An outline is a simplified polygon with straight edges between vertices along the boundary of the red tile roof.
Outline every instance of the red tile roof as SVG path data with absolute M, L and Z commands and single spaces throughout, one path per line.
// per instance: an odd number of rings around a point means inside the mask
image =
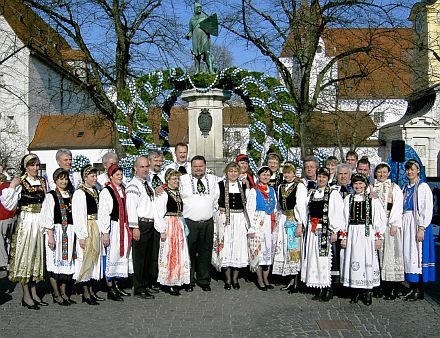
M 73 149 L 109 149 L 114 147 L 114 133 L 112 123 L 101 115 L 86 115 L 78 114 L 76 115 L 45 115 L 41 116 L 33 139 L 28 148 L 30 150 L 40 150 L 66 148 Z
M 364 79 L 349 80 L 339 85 L 339 99 L 405 99 L 412 91 L 411 52 L 413 45 L 412 41 L 413 33 L 412 29 L 406 28 L 390 28 L 364 29 L 332 28 L 325 31 L 322 36 L 325 43 L 325 55 L 330 58 L 354 48 L 372 46 L 370 53 L 358 53 L 338 61 L 338 67 L 339 77 L 348 76 L 364 71 L 367 75 Z M 290 42 L 288 37 L 281 53 L 281 57 L 292 57 L 292 50 L 289 46 Z
M 47 58 L 56 64 L 68 70 L 70 68 L 64 61 L 76 59 L 77 60 L 82 58 L 82 53 L 77 50 L 74 50 L 62 36 L 47 23 L 20 0 L 0 0 L 0 13 L 5 19 L 21 41 L 34 52 Z

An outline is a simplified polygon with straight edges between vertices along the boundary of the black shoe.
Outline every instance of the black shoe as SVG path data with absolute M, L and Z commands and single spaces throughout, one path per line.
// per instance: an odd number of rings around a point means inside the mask
M 27 307 L 28 309 L 35 310 L 39 310 L 40 308 L 39 306 L 35 304 L 31 305 L 27 304 L 24 300 L 23 298 L 21 303 L 23 307 Z
M 7 269 L 7 267 L 5 266 L 1 266 L 0 269 L 0 271 L 6 271 Z
M 225 283 L 224 285 L 224 289 L 227 290 L 231 290 L 232 286 L 230 283 Z
M 194 288 L 192 285 L 188 285 L 184 287 L 185 291 L 188 292 L 193 292 Z
M 44 307 L 49 305 L 49 303 L 42 301 L 43 300 L 39 301 L 33 300 L 34 302 L 37 306 L 41 306 Z
M 151 294 L 147 291 L 143 292 L 136 292 L 135 291 L 134 296 L 141 299 L 153 299 L 155 298 L 154 295 Z
M 237 290 L 240 289 L 240 285 L 237 281 L 237 283 L 232 283 L 232 285 L 233 289 Z
M 399 293 L 398 284 L 396 285 L 392 285 L 390 295 L 390 300 L 394 300 L 399 297 Z
M 61 297 L 59 297 L 63 300 L 61 301 L 60 301 L 57 303 L 61 306 L 70 306 L 70 302 L 68 300 Z
M 156 294 L 160 292 L 159 289 L 153 288 L 146 288 L 146 291 L 151 294 Z
M 416 290 L 412 290 L 404 296 L 404 300 L 406 301 L 410 299 L 411 298 L 413 298 L 415 293 L 416 293 Z
M 417 290 L 414 292 L 408 297 L 404 300 L 411 301 L 423 300 L 424 298 L 424 293 L 422 292 L 423 291 Z
M 298 291 L 298 285 L 296 284 L 292 284 L 289 289 L 288 292 L 288 294 L 291 294 L 298 293 L 299 289 Z
M 105 301 L 105 298 L 99 296 L 95 293 L 96 294 L 91 294 L 91 298 L 94 299 L 94 300 L 99 302 L 100 301 Z
M 320 299 L 318 300 L 321 302 L 329 302 L 332 298 L 333 300 L 333 290 L 330 288 L 326 288 L 322 294 Z
M 120 288 L 119 288 L 117 284 L 115 284 L 115 289 L 119 294 L 119 295 L 124 297 L 131 296 L 131 294 Z
M 99 305 L 99 304 L 91 295 L 90 298 L 86 298 L 83 294 L 82 297 L 82 303 L 87 303 L 89 305 Z
M 178 289 L 174 287 L 170 287 L 168 292 L 170 293 L 168 294 L 175 296 L 179 296 L 181 295 Z
M 269 290 L 270 289 L 274 289 L 274 286 L 270 284 L 266 285 L 265 283 L 266 288 Z
M 259 290 L 262 291 L 267 291 L 267 286 L 266 285 L 262 286 L 261 286 L 257 283 L 256 285 Z
M 210 285 L 202 285 L 201 287 L 203 291 L 207 292 L 211 291 L 211 289 Z
M 357 292 L 353 295 L 352 296 L 350 302 L 350 304 L 354 304 L 358 303 L 360 297 L 360 293 L 358 292 Z
M 367 292 L 363 294 L 362 299 L 361 299 L 364 304 L 368 306 L 370 306 L 372 303 L 372 296 L 371 292 Z
M 315 294 L 312 298 L 312 300 L 320 300 L 322 297 L 322 295 L 324 291 L 325 290 L 321 288 L 318 293 Z
M 115 301 L 123 301 L 123 299 L 120 295 L 114 288 L 110 288 L 107 295 L 107 299 Z
M 382 298 L 383 294 L 382 292 L 382 288 L 380 286 L 373 289 L 373 297 L 376 298 Z

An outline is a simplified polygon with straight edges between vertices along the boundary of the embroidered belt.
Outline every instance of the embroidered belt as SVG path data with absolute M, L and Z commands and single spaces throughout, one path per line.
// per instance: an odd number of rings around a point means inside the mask
M 87 215 L 87 219 L 90 220 L 97 220 L 97 214 L 89 214 L 91 215 Z
M 151 218 L 139 217 L 139 219 L 138 217 L 139 221 L 150 223 L 153 223 L 154 221 L 155 220 Z
M 177 216 L 181 217 L 182 216 L 182 212 L 167 212 L 166 211 L 165 216 Z
M 20 210 L 32 213 L 39 213 L 41 212 L 42 204 L 28 204 L 30 205 L 22 206 L 21 205 Z
M 230 213 L 240 213 L 244 212 L 244 209 L 229 209 Z M 226 212 L 226 209 L 224 208 L 219 208 L 220 211 Z
M 358 221 L 350 221 L 349 224 L 352 225 L 364 225 L 366 224 L 366 220 L 360 220 Z

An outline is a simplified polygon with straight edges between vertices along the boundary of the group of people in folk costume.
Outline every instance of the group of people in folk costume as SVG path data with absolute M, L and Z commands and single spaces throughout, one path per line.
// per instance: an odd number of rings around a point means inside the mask
M 372 303 L 372 289 L 377 297 L 382 291 L 386 300 L 398 297 L 400 283 L 406 279 L 410 284 L 410 291 L 404 298 L 411 301 L 423 298 L 423 283 L 435 280 L 434 251 L 431 220 L 433 207 L 432 194 L 428 185 L 420 181 L 420 164 L 414 160 L 408 161 L 405 166 L 409 182 L 403 190 L 389 180 L 390 166 L 382 162 L 374 168 L 374 181 L 370 179 L 370 163 L 364 158 L 358 161 L 355 152 L 348 152 L 346 163 L 339 164 L 335 157 L 328 158 L 325 167 L 319 168 L 316 158 L 310 157 L 304 159 L 304 179 L 296 176 L 297 168 L 292 162 L 285 162 L 280 172 L 280 157 L 275 154 L 268 154 L 267 166 L 261 166 L 254 176 L 250 169 L 247 154 L 238 155 L 235 162 L 227 164 L 222 178 L 207 173 L 205 157 L 197 155 L 187 162 L 187 144 L 178 144 L 175 149 L 176 161 L 163 169 L 163 154 L 152 151 L 148 157 L 139 156 L 134 163 L 134 176 L 129 182 L 124 176 L 115 153 L 109 153 L 103 156 L 104 173 L 98 176 L 98 170 L 89 165 L 73 175 L 71 171 L 72 154 L 66 149 L 59 150 L 56 158 L 60 167 L 54 171 L 49 184 L 38 175 L 40 163 L 36 154 L 27 154 L 21 161 L 22 176 L 14 179 L 1 192 L 0 200 L 4 210 L 17 210 L 17 222 L 9 252 L 8 276 L 11 281 L 20 282 L 23 288 L 22 305 L 30 310 L 49 305 L 37 293 L 36 282 L 48 277 L 53 290 L 53 302 L 65 307 L 76 303 L 71 297 L 71 284 L 80 285 L 83 304 L 96 305 L 105 299 L 96 293 L 96 282 L 104 278 L 107 285 L 107 299 L 118 301 L 131 294 L 120 287 L 120 280 L 132 276 L 134 295 L 142 299 L 153 299 L 159 288 L 177 297 L 182 289 L 191 292 L 197 284 L 204 291 L 211 291 L 211 264 L 219 271 L 224 272 L 224 290 L 239 289 L 239 272 L 246 268 L 255 273 L 257 289 L 264 291 L 275 288 L 269 280 L 275 276 L 286 278 L 286 285 L 280 289 L 296 294 L 300 281 L 317 292 L 312 299 L 329 302 L 335 290 L 340 293 L 350 290 L 351 303 L 364 302 L 367 306 Z
M 414 160 L 408 161 L 405 166 L 409 182 L 402 193 L 400 187 L 389 180 L 390 166 L 384 162 L 377 165 L 373 172 L 375 179 L 370 181 L 370 163 L 365 157 L 357 161 L 357 154 L 351 151 L 347 155 L 347 163 L 338 164 L 337 159 L 330 156 L 326 161 L 326 167 L 318 168 L 317 158 L 311 157 L 304 160 L 304 178 L 297 177 L 295 164 L 285 162 L 279 173 L 279 157 L 275 154 L 268 154 L 268 165 L 260 168 L 253 178 L 250 174 L 246 155 L 237 156 L 238 167 L 234 162 L 225 168 L 225 177 L 220 183 L 219 207 L 215 220 L 213 266 L 225 270 L 225 289 L 238 288 L 238 269 L 248 265 L 257 275 L 256 285 L 262 292 L 274 287 L 269 281 L 270 275 L 288 276 L 288 284 L 280 289 L 293 293 L 298 292 L 298 284 L 300 280 L 308 287 L 317 289 L 314 300 L 329 301 L 333 296 L 334 291 L 350 296 L 350 302 L 356 303 L 360 300 L 367 305 L 372 304 L 372 296 L 393 300 L 399 296 L 400 282 L 407 280 L 410 284 L 410 291 L 403 299 L 410 301 L 423 299 L 423 283 L 435 280 L 435 260 L 431 221 L 433 208 L 431 191 L 428 185 L 420 181 L 420 164 Z

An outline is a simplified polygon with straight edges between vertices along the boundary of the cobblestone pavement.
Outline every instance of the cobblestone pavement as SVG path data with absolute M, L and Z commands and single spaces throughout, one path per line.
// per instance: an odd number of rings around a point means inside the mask
M 126 297 L 124 302 L 103 301 L 99 306 L 90 306 L 81 303 L 81 298 L 78 294 L 71 297 L 79 303 L 68 307 L 62 307 L 54 303 L 37 311 L 25 309 L 20 304 L 22 291 L 20 286 L 9 282 L 5 272 L 0 272 L 0 337 L 62 337 L 124 337 L 128 336 L 145 337 L 327 337 L 438 337 L 440 330 L 440 269 L 437 263 L 437 282 L 427 284 L 425 300 L 411 303 L 402 300 L 388 301 L 373 299 L 373 304 L 369 307 L 362 304 L 349 304 L 348 299 L 336 297 L 328 303 L 322 303 L 311 300 L 312 294 L 306 293 L 288 295 L 285 291 L 279 291 L 279 286 L 266 292 L 259 291 L 254 284 L 240 280 L 241 290 L 224 290 L 222 281 L 212 281 L 212 292 L 204 292 L 197 286 L 192 294 L 182 291 L 182 296 L 176 297 L 161 292 L 152 300 L 142 300 L 132 297 Z M 440 262 L 440 246 L 436 246 L 437 262 Z M 39 283 L 40 290 L 48 288 L 46 283 Z M 334 328 L 325 330 L 324 324 L 329 324 Z M 50 302 L 51 298 L 48 293 L 43 299 Z M 338 329 L 342 325 L 348 329 Z
M 62 307 L 54 303 L 37 311 L 25 309 L 20 305 L 21 286 L 8 283 L 5 272 L 0 272 L 0 337 L 40 336 L 51 337 L 96 337 L 100 336 L 115 337 L 135 336 L 150 337 L 288 337 L 365 337 L 401 336 L 408 337 L 436 337 L 440 331 L 440 305 L 431 299 L 410 303 L 398 299 L 394 301 L 373 300 L 373 306 L 367 307 L 361 303 L 350 305 L 347 299 L 335 298 L 328 303 L 322 303 L 310 300 L 311 295 L 306 293 L 290 295 L 278 288 L 264 292 L 257 290 L 254 284 L 241 281 L 241 290 L 224 290 L 222 281 L 212 281 L 212 292 L 204 292 L 197 286 L 193 293 L 182 292 L 182 296 L 176 297 L 161 292 L 154 300 L 142 300 L 132 297 L 126 297 L 124 302 L 105 301 L 99 306 L 90 306 L 80 303 L 81 299 L 78 294 L 71 297 L 79 303 L 68 307 Z M 342 324 L 351 324 L 352 328 L 341 330 L 321 330 L 318 321 L 329 320 L 331 324 L 338 324 L 332 321 L 349 321 Z M 49 302 L 51 295 L 46 295 L 44 299 Z

